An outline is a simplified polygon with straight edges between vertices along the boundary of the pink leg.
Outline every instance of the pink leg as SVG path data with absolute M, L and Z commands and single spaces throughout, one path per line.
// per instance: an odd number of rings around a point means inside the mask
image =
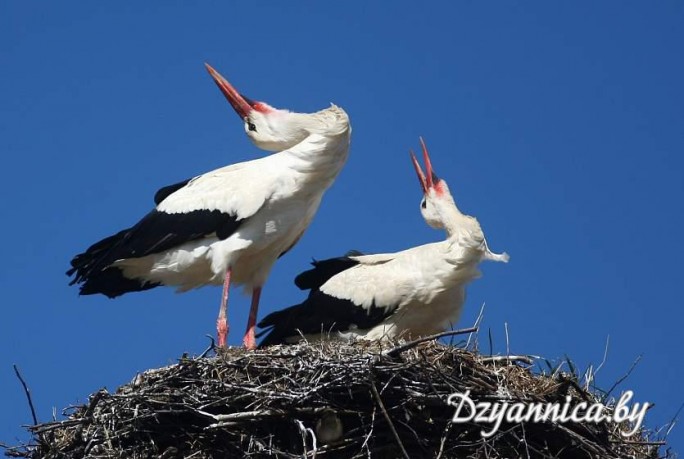
M 257 318 L 258 307 L 261 291 L 261 287 L 257 287 L 253 289 L 252 299 L 248 321 L 247 329 L 243 341 L 244 345 L 247 349 L 252 350 L 256 348 L 255 331 L 256 322 Z
M 221 305 L 217 321 L 217 325 L 218 347 L 222 348 L 226 346 L 226 341 L 229 328 L 227 321 L 227 308 L 230 284 L 231 271 L 229 268 L 226 273 L 223 289 Z

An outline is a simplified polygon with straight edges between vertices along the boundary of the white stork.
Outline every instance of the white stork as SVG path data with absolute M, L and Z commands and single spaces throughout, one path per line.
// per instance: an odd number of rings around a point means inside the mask
M 207 285 L 224 285 L 217 325 L 219 347 L 225 346 L 228 329 L 226 315 L 230 284 L 244 285 L 253 295 L 244 345 L 249 348 L 255 348 L 254 330 L 261 290 L 275 261 L 294 246 L 309 225 L 318 208 L 324 192 L 329 188 L 347 160 L 351 129 L 347 114 L 335 105 L 312 114 L 296 113 L 274 108 L 263 102 L 255 102 L 241 95 L 217 72 L 207 64 L 208 71 L 244 123 L 246 133 L 258 147 L 279 153 L 253 160 L 227 166 L 161 189 L 155 195 L 156 208 L 131 227 L 98 242 L 72 260 L 68 275 L 74 275 L 71 284 L 81 284 L 80 293 L 84 295 L 100 293 L 112 298 L 128 292 L 147 290 L 161 285 L 172 286 L 181 292 Z
M 426 170 L 425 175 L 412 151 L 411 157 L 424 193 L 421 203 L 421 213 L 429 226 L 446 231 L 446 240 L 419 246 L 395 253 L 368 255 L 352 252 L 342 257 L 313 262 L 313 269 L 296 276 L 295 283 L 302 290 L 311 290 L 308 297 L 303 303 L 269 314 L 258 324 L 268 335 L 261 341 L 261 346 L 298 341 L 302 335 L 309 340 L 326 339 L 354 339 L 375 340 L 420 337 L 444 331 L 457 322 L 465 300 L 465 286 L 479 276 L 478 265 L 483 260 L 508 262 L 508 254 L 495 254 L 490 251 L 479 223 L 474 217 L 464 215 L 457 207 L 445 181 L 436 177 L 427 150 L 421 139 Z

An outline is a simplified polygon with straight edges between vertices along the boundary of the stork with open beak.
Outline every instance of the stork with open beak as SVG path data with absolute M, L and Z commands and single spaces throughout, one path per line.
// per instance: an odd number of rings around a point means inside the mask
M 446 240 L 419 246 L 395 253 L 368 255 L 352 252 L 342 257 L 313 262 L 313 268 L 296 276 L 295 283 L 301 290 L 309 290 L 308 298 L 302 303 L 268 315 L 259 324 L 267 335 L 261 342 L 261 346 L 299 341 L 303 335 L 308 340 L 329 339 L 353 339 L 376 340 L 404 338 L 411 339 L 441 332 L 453 326 L 459 318 L 465 299 L 465 286 L 479 276 L 478 265 L 483 260 L 508 262 L 508 254 L 495 254 L 490 251 L 479 223 L 474 217 L 464 215 L 457 206 L 445 181 L 434 172 L 426 146 L 421 139 L 425 166 L 425 173 L 412 151 L 411 156 L 423 193 L 420 212 L 429 226 L 446 231 Z
M 154 197 L 156 207 L 136 224 L 98 242 L 72 259 L 68 275 L 75 276 L 70 284 L 80 284 L 80 293 L 84 295 L 100 293 L 112 298 L 130 292 L 146 290 L 162 285 L 176 287 L 180 292 L 208 285 L 224 285 L 217 325 L 218 346 L 225 347 L 228 332 L 227 309 L 230 285 L 242 285 L 253 294 L 244 345 L 249 348 L 256 347 L 254 333 L 261 290 L 275 261 L 294 246 L 307 228 L 318 208 L 324 193 L 331 185 L 347 160 L 351 130 L 348 115 L 336 105 L 311 114 L 290 112 L 244 97 L 224 78 L 207 63 L 207 68 L 213 79 L 243 122 L 248 137 L 260 148 L 278 153 L 261 158 L 227 166 L 160 189 Z

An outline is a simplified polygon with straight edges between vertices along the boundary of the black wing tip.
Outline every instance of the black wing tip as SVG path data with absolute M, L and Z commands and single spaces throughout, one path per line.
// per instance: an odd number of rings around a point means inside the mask
M 95 274 L 88 275 L 88 277 L 76 278 L 71 283 L 81 283 L 79 291 L 79 295 L 87 295 L 102 294 L 109 298 L 115 298 L 124 294 L 128 293 L 148 290 L 162 285 L 161 283 L 149 282 L 138 279 L 133 279 L 125 277 L 122 270 L 118 268 L 111 267 L 99 272 Z
M 79 285 L 79 295 L 87 295 L 102 294 L 110 298 L 114 298 L 129 292 L 147 290 L 162 284 L 146 282 L 143 280 L 126 278 L 120 268 L 108 266 L 109 260 L 109 252 L 118 242 L 122 233 L 106 238 L 90 247 L 86 252 L 76 255 L 70 262 L 72 267 L 66 271 L 66 275 L 70 277 L 69 286 Z
M 309 272 L 310 271 L 306 271 L 299 274 L 295 277 L 294 282 L 295 286 L 299 288 L 300 290 L 304 290 L 308 289 L 307 284 L 307 276 Z
M 270 313 L 259 322 L 258 326 L 265 329 L 259 336 L 267 334 L 260 344 L 260 347 L 278 344 L 292 344 L 287 340 L 304 335 L 321 335 L 325 340 L 325 336 L 353 330 L 368 330 L 380 324 L 396 312 L 398 306 L 377 306 L 374 301 L 370 307 L 363 307 L 350 300 L 338 298 L 324 293 L 315 289 L 303 303 Z
M 306 300 L 305 302 L 285 308 L 281 310 L 272 312 L 259 321 L 257 326 L 263 329 L 255 336 L 259 337 L 266 335 L 260 343 L 258 347 L 262 348 L 268 346 L 282 344 L 286 344 L 286 339 L 294 334 L 296 324 L 304 311 L 306 307 Z
M 74 256 L 70 261 L 71 268 L 66 271 L 66 275 L 70 277 L 75 276 L 70 285 L 84 282 L 92 273 L 102 269 L 112 262 L 109 256 L 117 246 L 121 244 L 128 236 L 130 232 L 130 227 L 105 238 L 93 244 L 85 251 Z
M 363 256 L 364 254 L 363 252 L 353 249 L 346 252 L 343 256 L 327 259 L 322 260 L 318 260 L 312 257 L 311 265 L 315 267 L 322 263 L 324 263 L 328 261 L 344 259 L 352 257 Z
M 305 303 L 306 302 L 287 307 L 281 310 L 275 311 L 270 313 L 261 319 L 257 324 L 257 328 L 267 328 L 276 326 L 284 322 L 293 315 L 293 313 L 304 306 Z M 260 331 L 259 334 L 262 335 L 267 331 Z
M 263 334 L 268 333 L 266 337 L 258 344 L 258 348 L 263 348 L 271 346 L 285 344 L 284 337 L 276 337 L 273 330 L 266 330 L 257 335 L 257 337 L 261 337 Z
M 166 198 L 180 189 L 186 186 L 192 179 L 193 178 L 186 179 L 177 183 L 160 188 L 154 195 L 154 203 L 157 205 L 161 204 Z
M 347 252 L 344 256 L 322 260 L 313 259 L 312 263 L 313 268 L 303 272 L 296 276 L 294 282 L 297 287 L 301 290 L 311 290 L 319 288 L 332 277 L 339 273 L 359 264 L 359 262 L 349 257 L 362 255 L 360 251 L 352 250 Z

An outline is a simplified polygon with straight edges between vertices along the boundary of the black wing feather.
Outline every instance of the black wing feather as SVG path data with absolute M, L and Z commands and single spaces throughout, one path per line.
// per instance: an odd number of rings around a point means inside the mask
M 348 330 L 353 327 L 364 330 L 369 329 L 379 324 L 396 311 L 397 306 L 376 306 L 374 302 L 370 308 L 365 308 L 345 299 L 340 299 L 324 293 L 315 289 L 303 303 L 270 314 L 260 321 L 258 326 L 265 329 L 260 334 L 268 333 L 259 346 L 265 346 L 279 344 L 285 344 L 287 338 L 296 337 L 302 334 L 312 334 L 329 333 Z
M 157 206 L 169 196 L 180 189 L 186 186 L 193 178 L 187 179 L 182 181 L 162 188 L 157 191 L 154 196 L 154 201 Z
M 135 258 L 165 251 L 187 242 L 202 238 L 215 233 L 219 239 L 225 239 L 235 232 L 242 222 L 234 215 L 227 214 L 217 210 L 198 210 L 185 213 L 176 213 L 172 214 L 156 210 L 153 210 L 144 217 L 124 238 L 112 255 L 116 258 L 110 261 L 126 258 Z
M 74 275 L 71 285 L 81 283 L 81 294 L 102 293 L 112 297 L 128 292 L 150 288 L 150 284 L 136 285 L 128 283 L 123 286 L 123 276 L 104 273 L 112 270 L 121 271 L 117 268 L 110 268 L 111 263 L 121 259 L 136 258 L 166 251 L 187 242 L 199 239 L 214 234 L 220 239 L 225 239 L 235 232 L 244 220 L 238 220 L 236 216 L 224 213 L 218 210 L 197 210 L 185 213 L 172 214 L 156 210 L 149 213 L 133 227 L 106 238 L 94 244 L 83 253 L 75 256 L 70 263 L 72 267 L 66 274 L 70 276 Z
M 258 336 L 267 335 L 259 345 L 264 346 L 286 343 L 287 338 L 297 337 L 301 334 L 315 334 L 347 331 L 352 328 L 369 329 L 380 324 L 395 312 L 399 305 L 389 305 L 377 306 L 374 301 L 370 308 L 365 308 L 350 300 L 337 298 L 320 291 L 320 287 L 336 275 L 359 264 L 359 262 L 349 257 L 364 255 L 357 251 L 350 251 L 345 256 L 318 261 L 313 261 L 313 268 L 298 275 L 294 283 L 302 290 L 310 290 L 309 296 L 304 302 L 270 314 L 260 321 L 258 326 L 263 329 Z
M 320 288 L 324 283 L 337 274 L 353 267 L 359 264 L 359 262 L 348 257 L 364 255 L 357 250 L 350 250 L 345 256 L 323 260 L 313 260 L 312 264 L 314 268 L 307 271 L 303 272 L 296 277 L 294 282 L 297 287 L 302 290 L 311 290 Z

